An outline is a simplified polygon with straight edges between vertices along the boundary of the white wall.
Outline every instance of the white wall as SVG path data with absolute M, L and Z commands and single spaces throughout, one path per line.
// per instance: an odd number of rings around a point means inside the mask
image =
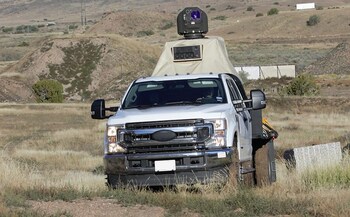
M 296 9 L 299 10 L 311 9 L 315 9 L 316 5 L 315 7 L 315 3 L 302 3 L 300 4 L 296 4 Z
M 290 77 L 294 78 L 295 76 L 296 78 L 295 65 L 282 65 L 278 66 L 249 66 L 235 67 L 235 69 L 238 73 L 241 71 L 248 73 L 248 77 L 246 77 L 250 80 L 264 79 L 273 77 L 277 78 L 281 78 L 283 76 Z

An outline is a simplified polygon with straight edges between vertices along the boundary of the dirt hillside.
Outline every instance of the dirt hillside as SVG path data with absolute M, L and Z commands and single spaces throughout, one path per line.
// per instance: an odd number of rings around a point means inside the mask
M 305 72 L 318 75 L 321 74 L 343 74 L 350 75 L 350 44 L 348 43 L 341 43 L 324 57 L 307 67 L 304 71 Z
M 122 94 L 127 85 L 135 78 L 152 73 L 154 67 L 157 61 L 160 51 L 159 47 L 154 47 L 118 36 L 111 36 L 107 37 L 101 36 L 98 37 L 78 36 L 74 38 L 58 38 L 45 41 L 40 48 L 21 59 L 18 63 L 6 70 L 8 74 L 13 74 L 21 76 L 25 82 L 22 85 L 26 88 L 21 88 L 18 92 L 30 92 L 30 88 L 34 83 L 40 79 L 54 79 L 60 81 L 64 86 L 66 100 L 84 100 L 99 97 L 118 99 Z M 0 91 L 1 95 L 5 95 L 1 89 Z M 147 52 L 142 52 L 142 50 L 147 50 Z

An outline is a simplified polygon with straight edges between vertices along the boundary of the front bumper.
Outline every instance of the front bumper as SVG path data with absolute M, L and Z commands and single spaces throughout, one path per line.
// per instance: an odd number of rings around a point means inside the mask
M 159 186 L 180 184 L 203 183 L 226 180 L 228 176 L 228 167 L 232 161 L 233 151 L 230 147 L 225 149 L 215 150 L 208 150 L 184 152 L 158 153 L 123 154 L 105 155 L 104 158 L 105 173 L 122 184 L 130 184 L 140 186 Z M 168 171 L 156 172 L 155 161 L 171 160 L 175 161 L 175 170 Z

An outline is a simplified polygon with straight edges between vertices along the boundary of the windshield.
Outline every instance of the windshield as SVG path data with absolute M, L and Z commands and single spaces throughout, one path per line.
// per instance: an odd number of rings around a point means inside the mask
M 207 78 L 203 79 L 180 80 L 162 81 L 152 81 L 139 83 L 135 83 L 130 89 L 126 97 L 122 106 L 123 109 L 136 108 L 145 108 L 157 106 L 185 105 L 190 104 L 199 104 L 225 103 L 227 102 L 221 79 L 215 78 Z

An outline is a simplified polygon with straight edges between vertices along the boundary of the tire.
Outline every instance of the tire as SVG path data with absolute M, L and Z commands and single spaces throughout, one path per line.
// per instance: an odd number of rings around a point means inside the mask
M 229 168 L 229 185 L 233 187 L 238 187 L 239 183 L 240 183 L 239 172 L 239 162 L 237 149 L 236 151 L 235 149 L 232 158 L 232 162 Z
M 119 181 L 119 176 L 117 175 L 107 174 L 106 180 L 106 184 L 108 188 L 108 189 L 112 190 L 117 189 L 117 188 L 119 185 L 120 179 Z
M 232 158 L 232 163 L 229 169 L 230 176 L 229 177 L 230 184 L 235 187 L 241 186 L 250 187 L 254 186 L 254 174 L 253 172 L 245 174 L 240 174 L 241 168 L 253 168 L 253 163 L 252 161 L 248 161 L 241 163 L 240 163 L 239 159 L 237 142 L 237 138 L 235 135 L 233 147 L 235 148 Z

